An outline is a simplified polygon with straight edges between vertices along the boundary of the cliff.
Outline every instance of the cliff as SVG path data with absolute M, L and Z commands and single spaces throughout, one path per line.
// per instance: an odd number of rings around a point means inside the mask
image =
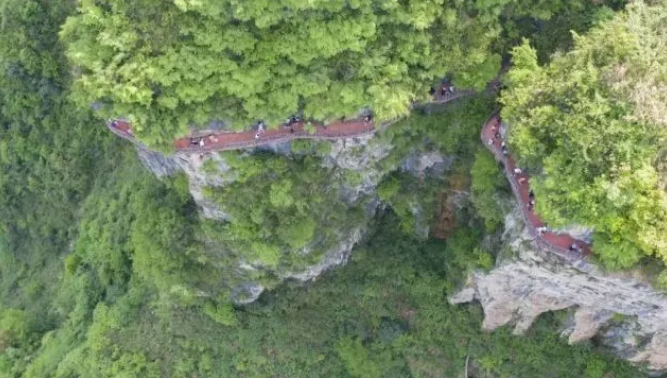
M 382 205 L 378 197 L 377 188 L 382 179 L 390 172 L 400 170 L 421 176 L 427 170 L 441 176 L 451 165 L 451 161 L 436 153 L 413 154 L 399 158 L 393 156 L 391 144 L 379 138 L 367 137 L 341 139 L 328 143 L 325 153 L 293 149 L 291 142 L 268 145 L 257 149 L 244 150 L 243 155 L 250 156 L 259 150 L 275 154 L 276 158 L 310 154 L 320 161 L 321 167 L 332 175 L 330 186 L 335 186 L 340 198 L 334 199 L 350 211 L 357 210 L 362 214 L 361 219 L 355 218 L 354 224 L 332 224 L 327 226 L 328 235 L 324 237 L 315 236 L 311 242 L 303 248 L 286 252 L 308 262 L 295 268 L 269 267 L 260 262 L 241 259 L 235 261 L 237 277 L 231 289 L 232 299 L 238 304 L 252 303 L 266 288 L 268 284 L 257 276 L 268 273 L 279 280 L 292 279 L 303 281 L 314 279 L 327 269 L 345 263 L 355 245 L 363 239 L 373 222 L 377 211 Z M 236 181 L 236 173 L 225 159 L 224 154 L 213 153 L 199 154 L 178 154 L 169 156 L 137 147 L 138 155 L 144 166 L 160 179 L 181 172 L 188 176 L 190 192 L 199 209 L 202 218 L 220 222 L 234 222 L 233 218 L 225 211 L 224 204 L 217 203 L 206 195 L 208 189 L 215 188 L 220 189 Z M 428 234 L 428 227 L 417 231 Z M 418 213 L 422 210 L 415 208 L 413 212 Z
M 477 301 L 483 306 L 485 316 L 483 328 L 490 331 L 502 326 L 509 325 L 514 327 L 514 333 L 520 335 L 527 331 L 538 316 L 547 311 L 567 310 L 568 316 L 563 325 L 562 334 L 572 344 L 591 339 L 595 342 L 608 347 L 621 357 L 638 364 L 645 364 L 655 375 L 667 370 L 667 297 L 642 280 L 640 272 L 609 273 L 589 261 L 567 262 L 534 247 L 516 210 L 506 217 L 506 229 L 503 236 L 503 246 L 495 268 L 488 272 L 477 271 L 470 276 L 465 288 L 449 299 L 455 304 Z

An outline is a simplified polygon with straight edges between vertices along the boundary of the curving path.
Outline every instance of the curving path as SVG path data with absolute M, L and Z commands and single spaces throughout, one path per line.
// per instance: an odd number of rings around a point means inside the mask
M 483 127 L 481 133 L 482 142 L 493 154 L 496 160 L 504 164 L 503 170 L 511 185 L 514 194 L 520 204 L 523 217 L 528 229 L 538 246 L 569 260 L 579 260 L 591 253 L 591 246 L 584 241 L 576 239 L 568 234 L 551 232 L 540 228 L 545 227 L 545 223 L 538 217 L 530 206 L 530 177 L 523 171 L 514 171 L 517 167 L 515 160 L 508 154 L 503 154 L 503 138 L 499 137 L 500 120 L 497 114 L 493 114 L 487 121 Z M 574 250 L 570 247 L 577 246 Z
M 331 140 L 369 135 L 375 133 L 375 123 L 371 120 L 353 119 L 345 121 L 335 121 L 326 126 L 313 124 L 314 132 L 310 134 L 306 129 L 306 124 L 302 121 L 293 123 L 289 126 L 282 126 L 276 129 L 268 129 L 258 134 L 256 129 L 238 132 L 220 131 L 188 136 L 174 140 L 174 150 L 178 153 L 198 153 L 242 149 L 299 139 Z M 120 118 L 107 123 L 108 128 L 115 134 L 134 143 L 138 143 L 133 134 L 130 123 Z M 474 93 L 470 90 L 459 90 L 453 93 L 442 93 L 442 86 L 433 96 L 431 103 L 446 103 Z M 255 138 L 257 133 L 260 138 Z
M 364 136 L 375 132 L 375 125 L 371 120 L 355 119 L 354 120 L 333 122 L 327 126 L 313 125 L 314 133 L 306 132 L 304 122 L 300 121 L 277 129 L 265 130 L 256 138 L 257 130 L 251 130 L 240 132 L 216 132 L 194 137 L 190 136 L 178 139 L 173 143 L 177 153 L 199 153 L 250 148 L 273 143 L 299 139 L 313 139 L 326 140 Z M 514 194 L 521 206 L 521 213 L 535 244 L 539 247 L 573 262 L 580 261 L 591 252 L 591 246 L 584 241 L 576 239 L 568 234 L 551 232 L 546 228 L 544 223 L 529 206 L 531 200 L 530 195 L 529 176 L 524 172 L 515 172 L 516 162 L 509 154 L 503 154 L 502 139 L 496 137 L 500 127 L 500 119 L 495 113 L 485 122 L 480 135 L 483 143 L 493 154 L 496 160 L 504 164 L 504 173 L 510 183 Z M 134 137 L 130 124 L 126 121 L 118 119 L 107 124 L 110 130 L 115 134 L 134 143 L 139 143 Z M 454 93 L 441 94 L 440 87 L 430 103 L 446 103 L 475 92 L 472 91 L 458 91 Z M 203 146 L 199 144 L 204 140 Z

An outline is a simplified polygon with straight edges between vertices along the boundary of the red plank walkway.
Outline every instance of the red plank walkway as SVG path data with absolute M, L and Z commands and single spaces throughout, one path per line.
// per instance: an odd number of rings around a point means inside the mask
M 538 246 L 571 261 L 580 260 L 591 253 L 591 246 L 584 241 L 576 239 L 566 233 L 555 233 L 543 228 L 545 224 L 529 206 L 530 200 L 530 177 L 523 171 L 514 171 L 517 167 L 515 160 L 508 154 L 503 154 L 503 140 L 499 132 L 500 120 L 496 113 L 487 120 L 481 132 L 482 143 L 493 153 L 496 160 L 504 164 L 504 173 L 511 185 L 513 192 L 519 203 L 524 220 L 531 235 Z
M 360 137 L 375 133 L 375 123 L 371 121 L 366 122 L 362 119 L 353 119 L 345 121 L 336 121 L 326 126 L 313 124 L 314 132 L 310 133 L 306 131 L 305 123 L 301 121 L 293 123 L 290 127 L 281 126 L 275 129 L 267 129 L 259 134 L 259 138 L 254 138 L 258 130 L 249 130 L 238 132 L 221 131 L 208 133 L 194 138 L 197 144 L 193 144 L 190 135 L 174 141 L 174 150 L 178 153 L 201 153 L 215 151 L 235 150 L 249 148 L 298 139 L 334 140 L 343 138 Z M 110 130 L 115 134 L 134 143 L 138 143 L 131 129 L 131 125 L 126 120 L 116 119 L 107 124 Z M 470 90 L 459 90 L 453 93 L 443 93 L 439 88 L 430 103 L 446 103 L 474 93 Z M 203 146 L 198 144 L 203 139 Z
M 249 148 L 297 139 L 331 140 L 369 135 L 376 131 L 373 121 L 355 120 L 333 122 L 326 127 L 322 125 L 313 125 L 315 130 L 312 134 L 307 132 L 302 121 L 294 123 L 289 127 L 265 130 L 255 139 L 256 129 L 240 132 L 217 132 L 203 135 L 204 145 L 193 145 L 189 136 L 178 139 L 173 143 L 177 153 L 198 153 Z M 576 239 L 568 234 L 552 232 L 546 229 L 545 224 L 528 205 L 530 201 L 530 178 L 525 172 L 515 173 L 516 163 L 510 155 L 503 155 L 502 139 L 496 137 L 501 123 L 498 116 L 494 113 L 483 126 L 481 133 L 482 142 L 493 154 L 496 160 L 504 164 L 504 172 L 521 207 L 521 213 L 534 242 L 538 247 L 555 254 L 571 262 L 583 262 L 585 257 L 592 252 L 590 245 L 584 241 Z M 128 122 L 123 120 L 115 120 L 108 123 L 109 129 L 117 135 L 138 144 Z M 432 103 L 446 103 L 474 92 L 471 91 L 459 91 L 454 94 L 442 95 L 439 90 L 434 96 Z

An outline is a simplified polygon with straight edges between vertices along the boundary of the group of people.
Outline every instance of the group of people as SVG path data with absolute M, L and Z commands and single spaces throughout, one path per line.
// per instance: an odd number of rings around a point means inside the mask
M 206 146 L 206 140 L 208 140 L 213 143 L 218 142 L 218 138 L 215 134 L 211 134 L 207 136 L 191 137 L 189 138 L 191 146 L 197 146 L 202 147 L 202 148 Z
M 503 139 L 499 129 L 500 122 L 501 124 L 500 118 L 498 118 L 498 123 L 493 125 L 491 129 L 494 134 L 494 138 L 501 141 L 500 145 L 503 156 L 508 156 L 509 152 L 506 143 Z M 513 173 L 517 179 L 518 185 L 523 185 L 527 183 L 527 179 L 523 173 L 524 173 L 522 169 L 518 167 L 513 168 Z M 536 203 L 535 199 L 535 195 L 532 189 L 528 192 L 528 202 L 525 204 L 529 211 L 533 210 Z M 536 228 L 536 230 L 540 235 L 549 229 L 545 225 Z M 490 138 L 488 142 L 490 146 L 494 145 L 494 140 Z
M 431 96 L 435 96 L 437 92 L 440 96 L 444 97 L 449 95 L 449 96 L 453 95 L 455 90 L 454 86 L 450 83 L 448 79 L 443 79 L 440 86 L 438 91 L 435 87 L 430 87 L 430 91 L 429 92 Z
M 260 138 L 260 134 L 264 133 L 266 125 L 264 121 L 259 121 L 256 126 L 257 130 L 255 134 L 254 139 L 257 140 Z

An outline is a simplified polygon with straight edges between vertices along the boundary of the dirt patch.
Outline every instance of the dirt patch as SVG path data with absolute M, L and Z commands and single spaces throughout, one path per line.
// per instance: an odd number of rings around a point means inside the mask
M 460 170 L 450 176 L 447 181 L 446 186 L 439 196 L 436 223 L 431 229 L 431 237 L 439 239 L 446 239 L 456 228 L 457 223 L 456 214 L 460 204 L 462 197 L 467 197 L 468 193 L 469 179 L 468 175 Z

